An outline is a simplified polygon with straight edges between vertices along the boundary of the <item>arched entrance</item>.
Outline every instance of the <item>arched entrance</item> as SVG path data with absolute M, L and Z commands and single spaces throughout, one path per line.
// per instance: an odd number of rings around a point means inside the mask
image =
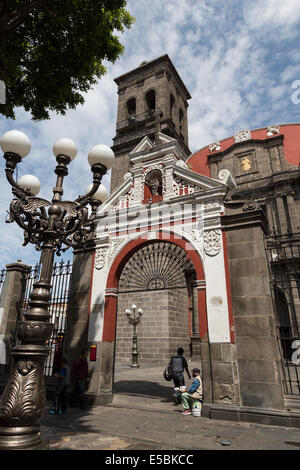
M 118 363 L 131 363 L 132 327 L 129 323 L 125 310 L 129 308 L 134 304 L 143 309 L 143 315 L 138 330 L 139 357 L 141 362 L 146 363 L 157 362 L 165 364 L 180 345 L 188 353 L 190 349 L 191 327 L 194 314 L 190 295 L 193 281 L 196 277 L 195 269 L 191 260 L 183 249 L 177 245 L 166 241 L 160 241 L 143 245 L 128 259 L 121 273 L 118 286 L 118 304 L 115 358 Z
M 114 362 L 121 363 L 126 363 L 128 369 L 131 359 L 132 337 L 132 328 L 124 311 L 133 304 L 142 308 L 144 312 L 141 323 L 138 327 L 138 345 L 140 353 L 140 360 L 143 364 L 150 363 L 165 364 L 179 346 L 183 346 L 188 357 L 192 334 L 197 335 L 199 339 L 207 337 L 206 295 L 204 273 L 200 256 L 188 242 L 174 234 L 157 231 L 155 240 L 147 240 L 141 236 L 129 242 L 119 253 L 112 264 L 108 275 L 105 299 L 105 309 L 103 327 L 103 342 L 115 343 L 115 351 Z M 160 377 L 162 368 L 160 365 Z

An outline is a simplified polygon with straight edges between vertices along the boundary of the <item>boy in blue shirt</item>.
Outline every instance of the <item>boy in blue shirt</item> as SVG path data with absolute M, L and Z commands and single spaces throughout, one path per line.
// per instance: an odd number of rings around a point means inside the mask
M 200 371 L 197 367 L 192 370 L 193 381 L 188 391 L 182 393 L 181 395 L 181 399 L 184 411 L 182 413 L 183 415 L 187 415 L 191 414 L 191 408 L 193 404 L 194 401 L 203 401 L 203 392 L 202 381 L 200 375 Z

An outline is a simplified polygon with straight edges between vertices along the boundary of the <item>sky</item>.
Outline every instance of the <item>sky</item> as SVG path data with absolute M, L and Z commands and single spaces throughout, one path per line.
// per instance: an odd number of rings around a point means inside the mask
M 127 9 L 136 19 L 135 24 L 119 36 L 126 52 L 113 64 L 106 63 L 107 73 L 85 96 L 85 104 L 63 116 L 53 113 L 48 121 L 33 122 L 30 115 L 21 108 L 17 109 L 15 120 L 0 118 L 0 136 L 7 131 L 16 129 L 26 133 L 32 142 L 31 154 L 19 165 L 18 175 L 33 174 L 39 178 L 42 188 L 39 196 L 51 200 L 56 178 L 53 172 L 56 163 L 52 150 L 54 142 L 61 137 L 69 137 L 78 145 L 78 155 L 69 167 L 69 174 L 64 183 L 64 200 L 71 200 L 85 193 L 86 188 L 91 182 L 91 174 L 87 159 L 88 152 L 95 145 L 100 143 L 110 146 L 115 135 L 117 108 L 117 85 L 113 82 L 115 78 L 137 67 L 145 60 L 150 61 L 164 54 L 168 54 L 191 95 L 188 111 L 189 129 L 189 148 L 193 152 L 211 143 L 231 136 L 240 129 L 253 129 L 275 124 L 299 122 L 300 102 L 300 15 L 299 0 L 166 0 L 151 0 L 151 8 L 149 0 L 128 0 Z M 29 265 L 36 264 L 40 255 L 31 244 L 23 247 L 23 231 L 15 223 L 6 225 L 5 220 L 12 196 L 10 187 L 5 178 L 5 160 L 0 157 L 0 231 L 0 269 L 7 264 L 20 260 Z M 109 191 L 110 173 L 102 181 Z M 71 259 L 72 254 L 70 250 L 63 255 L 63 259 Z

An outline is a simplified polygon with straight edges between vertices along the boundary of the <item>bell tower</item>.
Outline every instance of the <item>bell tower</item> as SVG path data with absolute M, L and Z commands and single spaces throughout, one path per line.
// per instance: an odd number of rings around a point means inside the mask
M 130 153 L 146 135 L 154 144 L 158 131 L 168 135 L 177 140 L 187 158 L 191 153 L 188 146 L 188 125 L 187 116 L 188 100 L 192 98 L 167 54 L 149 62 L 145 61 L 141 63 L 139 67 L 115 79 L 118 89 L 118 106 L 116 130 L 112 148 L 116 156 L 111 175 L 111 192 L 120 185 L 126 172 L 130 170 Z

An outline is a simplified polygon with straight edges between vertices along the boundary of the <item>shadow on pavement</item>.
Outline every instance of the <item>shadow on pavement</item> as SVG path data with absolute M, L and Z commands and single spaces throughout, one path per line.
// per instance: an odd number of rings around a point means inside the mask
M 114 393 L 117 393 L 131 395 L 144 395 L 148 397 L 163 398 L 167 400 L 167 401 L 171 401 L 173 390 L 172 386 L 163 386 L 157 383 L 152 381 L 138 380 L 121 380 L 115 382 L 113 389 Z

